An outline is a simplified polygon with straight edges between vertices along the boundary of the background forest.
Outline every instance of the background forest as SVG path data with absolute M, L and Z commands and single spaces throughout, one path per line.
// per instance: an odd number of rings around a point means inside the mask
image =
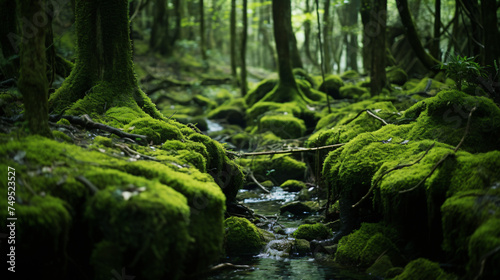
M 0 0 L 0 163 L 2 187 L 0 243 L 5 268 L 16 277 L 36 276 L 42 279 L 310 279 L 497 279 L 500 275 L 500 72 L 499 0 L 342 0 L 63 0 L 19 1 Z

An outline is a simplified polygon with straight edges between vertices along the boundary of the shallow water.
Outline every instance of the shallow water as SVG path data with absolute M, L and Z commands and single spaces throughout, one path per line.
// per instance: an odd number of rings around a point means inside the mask
M 368 275 L 338 266 L 325 265 L 317 262 L 311 255 L 303 256 L 277 257 L 269 253 L 268 245 L 261 254 L 255 256 L 243 257 L 236 257 L 228 258 L 222 261 L 238 265 L 247 265 L 252 268 L 246 269 L 227 269 L 211 276 L 207 279 L 236 279 L 257 280 L 266 279 L 297 280 L 301 279 L 316 280 L 325 279 L 354 280 L 377 279 Z M 266 216 L 270 216 L 279 215 L 281 206 L 286 203 L 294 200 L 297 193 L 287 192 L 278 187 L 273 187 L 270 194 L 262 194 L 258 197 L 245 199 L 243 203 L 254 210 L 258 214 Z M 285 232 L 290 235 L 302 222 L 300 219 L 291 218 L 282 216 L 279 220 L 280 224 L 286 227 Z

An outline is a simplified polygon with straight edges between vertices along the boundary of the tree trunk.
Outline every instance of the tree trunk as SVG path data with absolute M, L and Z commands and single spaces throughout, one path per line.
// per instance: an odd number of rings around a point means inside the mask
M 24 0 L 18 1 L 21 18 L 28 19 L 33 19 L 36 14 L 42 13 L 45 18 L 45 23 L 37 24 L 34 30 L 29 31 L 26 25 L 31 23 L 27 21 L 23 22 L 22 29 L 22 33 L 23 37 L 20 52 L 20 75 L 18 87 L 23 96 L 23 100 L 25 108 L 25 115 L 31 133 L 41 135 L 47 137 L 52 138 L 52 134 L 48 125 L 48 83 L 46 73 L 45 27 L 48 22 L 48 15 L 41 9 L 39 5 L 33 5 L 32 1 Z M 44 4 L 44 0 L 40 3 Z
M 386 74 L 385 70 L 386 64 L 385 57 L 386 59 L 386 32 L 387 10 L 387 0 L 373 1 L 373 13 L 371 13 L 371 21 L 370 25 L 375 26 L 377 31 L 378 35 L 372 38 L 371 54 L 372 62 L 370 76 L 370 84 L 371 94 L 374 95 L 379 94 L 386 85 Z
M 397 6 L 403 26 L 405 27 L 405 32 L 406 36 L 414 51 L 416 55 L 426 68 L 432 69 L 441 62 L 439 61 L 426 52 L 419 38 L 411 15 L 408 6 L 407 0 L 396 0 Z
M 54 112 L 77 115 L 84 114 L 101 114 L 111 107 L 128 107 L 138 112 L 144 112 L 155 118 L 162 119 L 163 117 L 151 101 L 138 86 L 134 72 L 131 54 L 131 47 L 129 37 L 128 0 L 77 0 L 75 10 L 76 17 L 77 53 L 76 64 L 70 75 L 59 89 L 50 97 L 49 101 Z
M 204 11 L 204 0 L 199 0 L 199 6 L 200 26 L 200 31 L 199 29 L 200 35 L 200 49 L 202 58 L 205 62 L 207 59 L 206 49 L 205 34 L 205 30 Z
M 287 25 L 286 27 L 288 34 L 289 41 L 292 66 L 294 68 L 303 68 L 303 66 L 301 58 L 297 47 L 297 43 L 294 31 L 293 32 L 291 17 L 291 8 L 289 12 L 283 15 L 286 17 L 285 21 Z
M 495 0 L 482 0 L 481 3 L 482 20 L 483 32 L 483 41 L 484 47 L 481 52 L 482 64 L 484 65 L 493 66 L 495 61 L 499 62 L 498 61 L 500 58 L 500 39 L 497 22 L 498 22 L 496 10 L 497 10 L 497 5 Z
M 331 30 L 332 28 L 330 22 L 330 0 L 325 0 L 324 4 L 323 27 L 323 50 L 324 54 L 323 56 L 324 74 L 328 74 L 332 72 L 331 59 L 331 48 L 330 44 L 331 36 Z
M 17 79 L 19 72 L 19 66 L 17 60 L 12 59 L 12 57 L 18 54 L 21 41 L 21 37 L 18 35 L 17 20 L 15 10 L 16 12 L 16 1 L 10 0 L 0 0 L 0 8 L 1 6 L 0 15 L 2 22 L 0 25 L 0 45 L 4 62 L 0 66 L 0 71 L 3 75 L 5 79 L 13 78 Z
M 348 17 L 349 33 L 348 38 L 349 42 L 347 46 L 346 53 L 347 60 L 346 67 L 352 70 L 358 71 L 357 59 L 358 47 L 358 35 L 356 31 L 358 23 L 358 15 L 360 7 L 360 0 L 352 0 L 348 5 Z
M 320 66 L 316 58 L 312 55 L 310 46 L 311 36 L 311 21 L 307 19 L 304 23 L 304 47 L 306 56 L 312 64 L 316 67 L 320 67 Z M 306 14 L 311 13 L 310 2 L 310 0 L 306 0 L 306 8 L 305 12 Z
M 291 5 L 290 0 L 273 0 L 273 5 L 274 37 L 275 35 L 276 48 L 278 56 L 278 66 L 280 82 L 283 85 L 288 87 L 297 88 L 297 87 L 292 70 L 291 59 L 290 61 L 289 35 L 287 31 L 287 26 L 292 24 L 289 22 L 285 22 L 291 18 L 285 16 L 291 13 Z
M 161 41 L 166 32 L 168 32 L 168 28 L 165 28 L 166 22 L 165 23 L 166 5 L 165 7 L 166 1 L 164 0 L 155 0 L 154 5 L 153 22 L 149 44 L 150 48 L 154 51 L 159 51 L 161 48 Z
M 435 10 L 434 29 L 433 40 L 430 48 L 430 52 L 433 57 L 438 58 L 440 57 L 440 43 L 441 15 L 441 0 L 435 0 Z
M 230 23 L 230 51 L 231 67 L 232 75 L 235 79 L 236 78 L 237 74 L 236 51 L 236 0 L 231 0 L 231 4 Z
M 246 95 L 247 91 L 247 82 L 246 75 L 247 77 L 246 64 L 246 51 L 248 26 L 247 9 L 247 0 L 243 0 L 242 15 L 243 19 L 243 28 L 241 38 L 241 42 L 240 57 L 241 61 L 240 80 L 241 94 L 243 98 Z
M 362 54 L 363 68 L 365 73 L 371 73 L 371 41 L 375 34 L 370 25 L 371 20 L 370 14 L 372 10 L 371 4 L 371 0 L 362 0 L 360 12 L 363 26 L 363 43 Z

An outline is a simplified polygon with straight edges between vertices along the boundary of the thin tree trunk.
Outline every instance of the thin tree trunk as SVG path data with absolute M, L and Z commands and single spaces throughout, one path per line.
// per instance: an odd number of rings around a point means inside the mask
M 324 4 L 323 27 L 323 50 L 324 54 L 323 56 L 324 62 L 323 60 L 324 70 L 325 74 L 328 74 L 332 72 L 331 61 L 331 49 L 330 42 L 331 34 L 330 13 L 330 0 L 325 0 Z
M 204 0 L 199 0 L 199 7 L 200 27 L 200 31 L 199 29 L 200 35 L 200 49 L 202 58 L 205 62 L 207 59 L 206 49 L 205 30 L 204 9 Z
M 376 33 L 370 29 L 374 29 L 370 25 L 370 14 L 372 10 L 371 0 L 362 0 L 360 12 L 363 26 L 363 43 L 362 54 L 363 68 L 365 73 L 371 73 L 371 47 L 372 39 Z
M 231 72 L 233 77 L 236 78 L 237 74 L 236 50 L 236 0 L 231 0 L 231 4 L 230 23 L 230 52 L 231 68 Z
M 19 71 L 19 65 L 18 60 L 11 59 L 13 56 L 18 54 L 21 41 L 21 37 L 17 35 L 18 31 L 16 13 L 16 1 L 10 0 L 0 0 L 0 8 L 1 6 L 0 15 L 2 22 L 0 25 L 0 43 L 3 59 L 9 61 L 2 65 L 0 69 L 5 79 L 14 78 L 18 79 Z
M 246 67 L 246 56 L 247 34 L 248 25 L 247 10 L 247 0 L 243 0 L 243 7 L 242 11 L 243 23 L 243 30 L 242 30 L 240 55 L 241 63 L 240 77 L 241 81 L 241 96 L 245 96 L 247 92 L 247 82 L 246 78 L 247 74 Z
M 287 24 L 289 23 L 289 25 L 286 25 L 289 39 L 292 67 L 295 68 L 303 68 L 303 66 L 301 58 L 297 47 L 297 43 L 294 31 L 293 30 L 291 22 L 291 10 L 290 8 L 290 13 L 286 13 L 285 15 Z
M 407 0 L 396 0 L 397 5 L 401 20 L 405 28 L 405 32 L 406 36 L 416 55 L 426 68 L 431 69 L 441 62 L 426 52 L 419 38 L 411 15 L 408 6 Z
M 274 33 L 276 45 L 276 49 L 278 54 L 278 63 L 280 83 L 286 87 L 291 87 L 297 90 L 297 87 L 292 70 L 290 58 L 289 41 L 287 29 L 287 25 L 292 24 L 285 21 L 290 18 L 285 15 L 291 13 L 291 5 L 290 0 L 273 0 L 272 4 L 274 25 Z
M 434 31 L 433 40 L 430 49 L 431 55 L 436 58 L 440 58 L 440 37 L 441 31 L 440 33 L 441 25 L 441 0 L 435 0 L 435 12 L 434 27 Z
M 320 67 L 320 66 L 316 58 L 312 56 L 310 42 L 311 41 L 310 36 L 311 38 L 311 21 L 307 19 L 304 23 L 304 47 L 306 56 L 311 63 L 316 67 Z M 310 2 L 310 0 L 306 0 L 306 8 L 305 13 L 311 13 Z
M 26 20 L 23 24 L 22 33 L 23 37 L 20 52 L 20 76 L 18 84 L 19 89 L 23 96 L 23 100 L 25 108 L 25 115 L 31 133 L 41 135 L 47 137 L 52 138 L 52 134 L 48 125 L 48 83 L 46 74 L 45 27 L 47 23 L 43 24 L 37 24 L 36 32 L 31 33 L 25 24 L 32 24 Z M 40 5 L 33 5 L 32 1 L 26 0 L 20 0 L 18 3 L 21 17 L 27 19 L 33 19 L 35 14 L 40 13 Z M 45 20 L 48 21 L 48 15 L 42 12 L 46 16 Z M 40 3 L 44 4 L 45 0 Z

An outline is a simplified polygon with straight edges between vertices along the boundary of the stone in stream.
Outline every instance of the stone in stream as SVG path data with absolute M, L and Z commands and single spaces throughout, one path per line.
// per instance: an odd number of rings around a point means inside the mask
M 291 202 L 284 205 L 280 207 L 280 213 L 282 214 L 286 212 L 288 212 L 294 215 L 305 215 L 313 213 L 319 211 L 319 205 L 317 202 L 311 201 L 302 202 L 300 201 L 294 201 L 296 202 Z

